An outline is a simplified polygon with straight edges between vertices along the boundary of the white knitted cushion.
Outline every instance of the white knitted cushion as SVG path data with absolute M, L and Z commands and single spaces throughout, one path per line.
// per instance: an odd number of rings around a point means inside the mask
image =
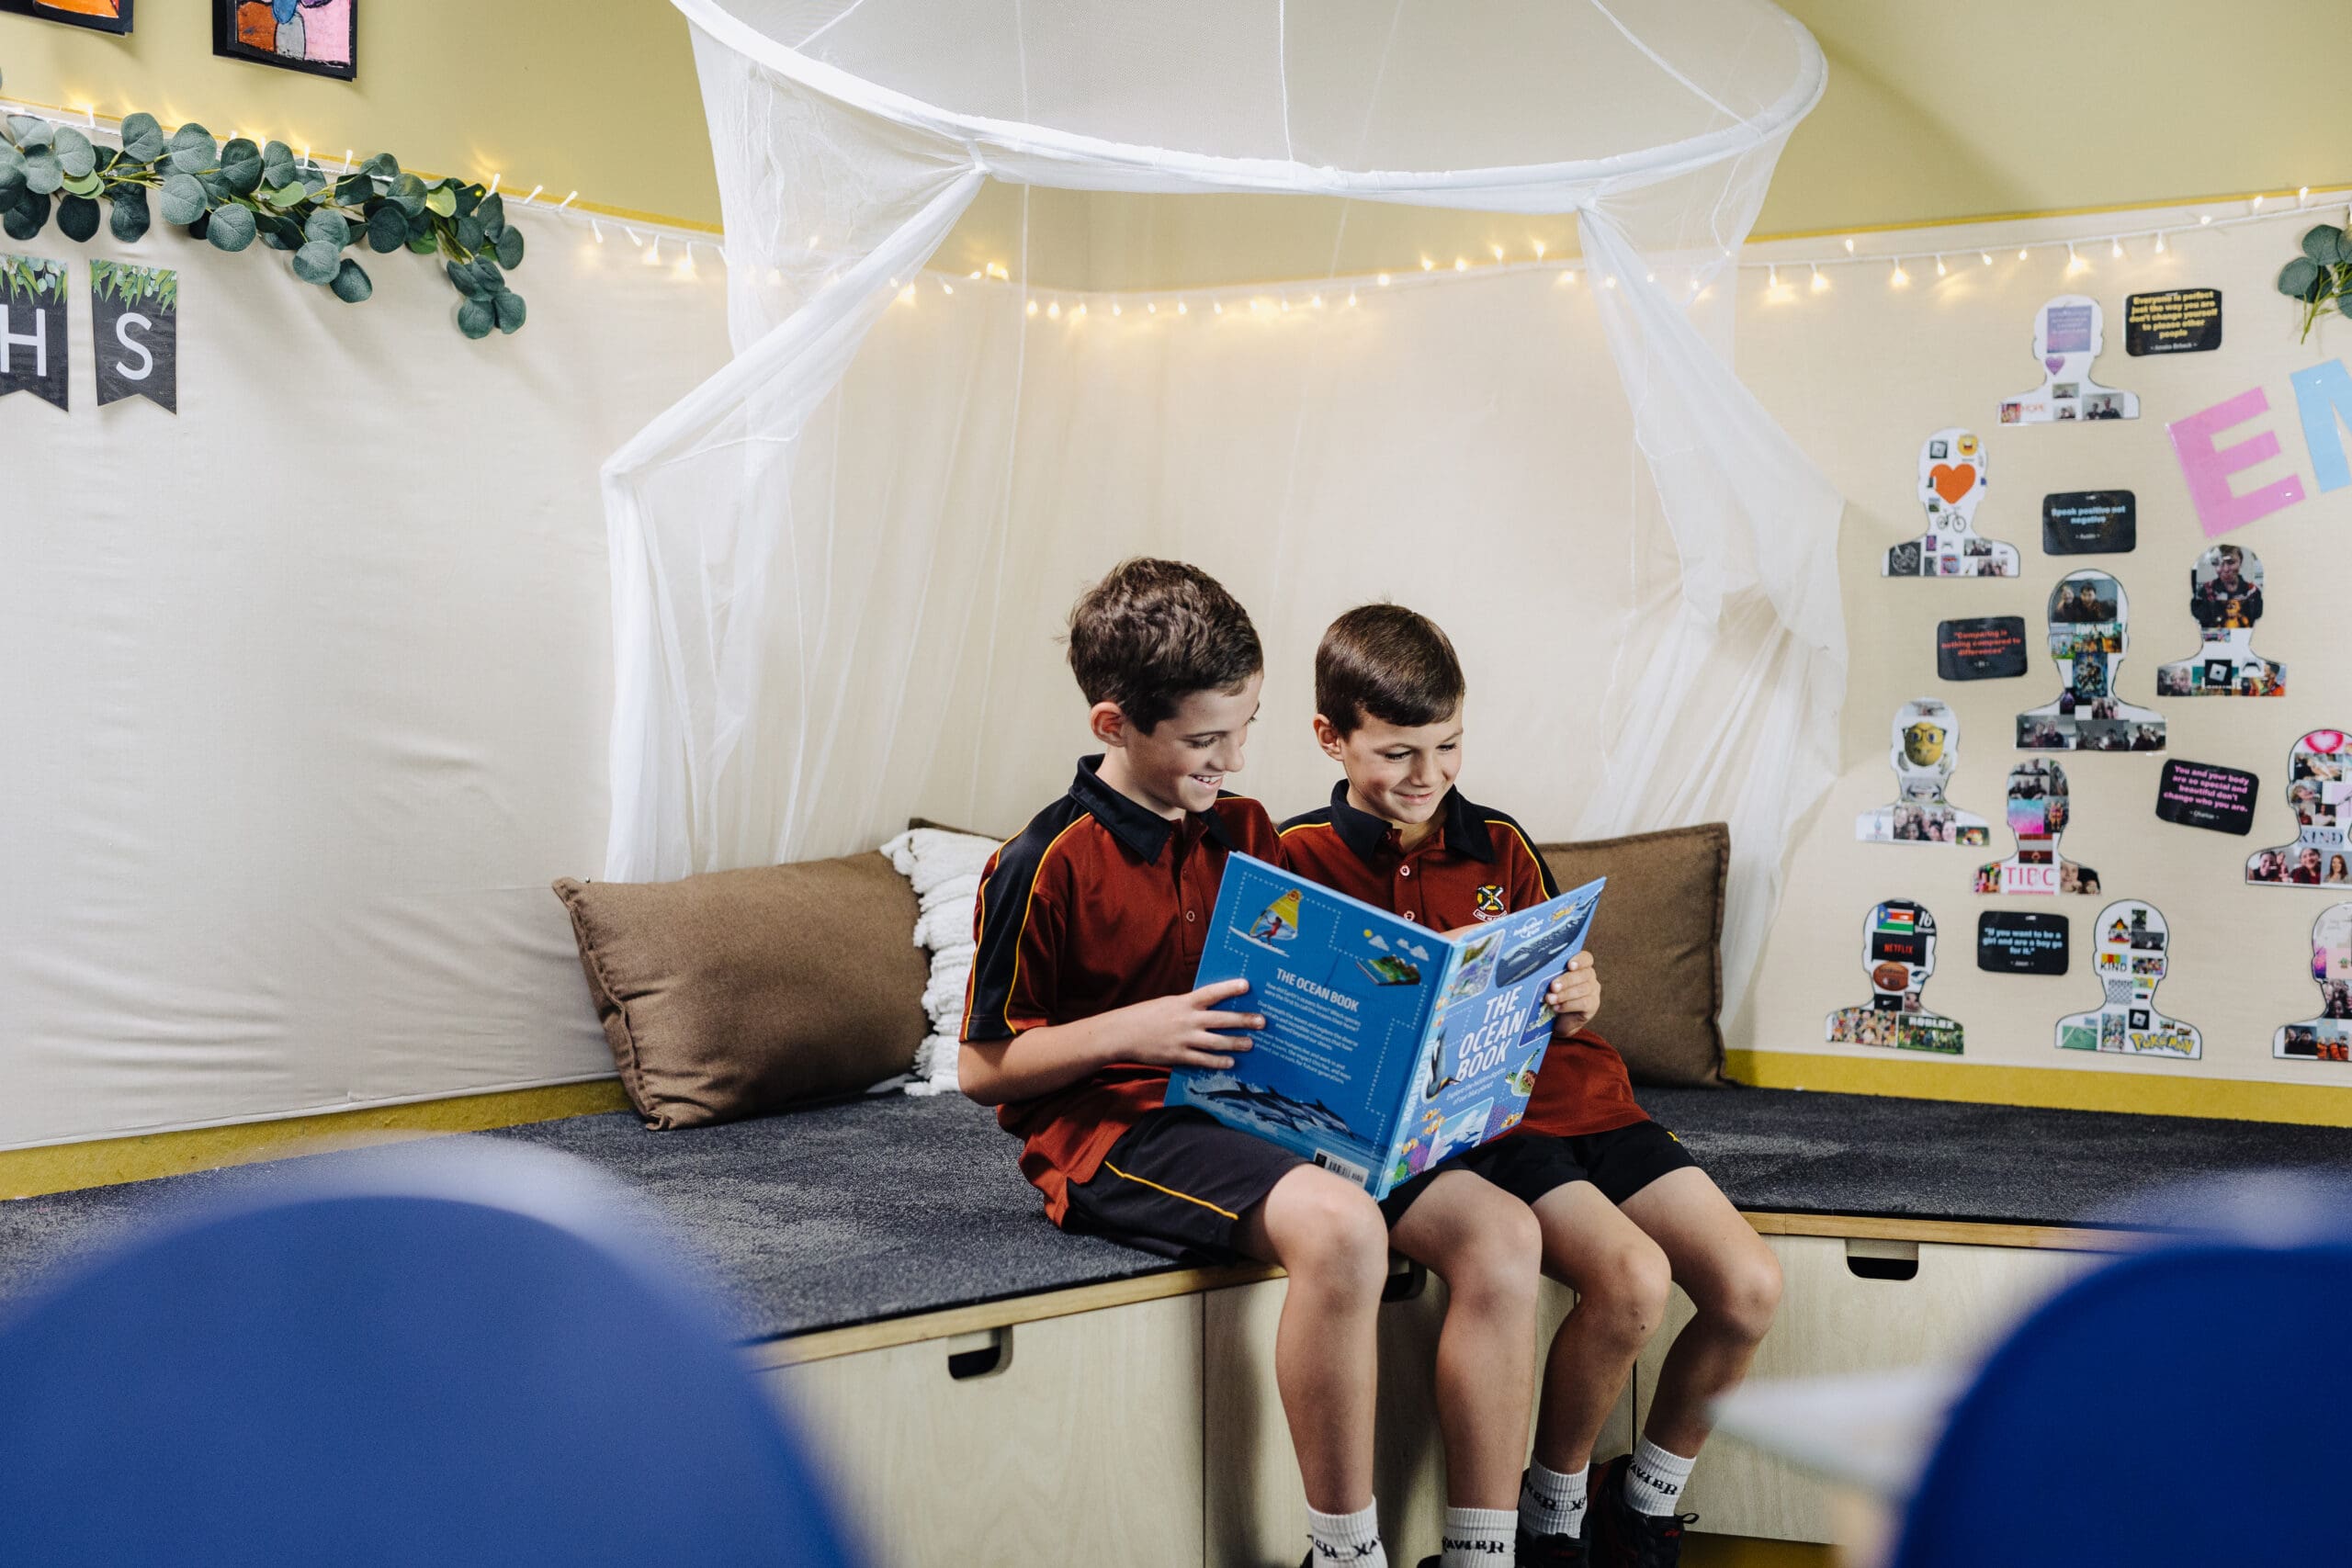
M 933 1027 L 918 1051 L 909 1094 L 924 1095 L 956 1090 L 960 1027 L 969 974 L 974 961 L 974 908 L 981 872 L 999 844 L 993 840 L 934 829 L 914 829 L 884 844 L 882 852 L 910 882 L 921 904 L 912 941 L 931 953 L 930 977 L 922 999 Z

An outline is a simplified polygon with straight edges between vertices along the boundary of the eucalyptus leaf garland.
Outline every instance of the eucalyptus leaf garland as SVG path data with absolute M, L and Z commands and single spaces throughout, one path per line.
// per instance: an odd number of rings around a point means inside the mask
M 35 239 L 54 215 L 60 232 L 79 243 L 94 238 L 103 219 L 115 240 L 130 244 L 142 239 L 157 218 L 224 252 L 241 252 L 255 242 L 290 254 L 294 276 L 355 305 L 371 297 L 374 283 L 349 249 L 438 256 L 458 298 L 457 326 L 469 339 L 517 331 L 526 320 L 525 300 L 507 285 L 506 273 L 524 260 L 524 236 L 506 223 L 503 198 L 475 182 L 424 179 L 384 152 L 336 178 L 276 140 L 260 146 L 243 137 L 220 144 L 201 124 L 188 123 L 167 135 L 153 116 L 141 112 L 122 120 L 119 148 L 95 144 L 82 130 L 29 116 L 9 116 L 0 127 L 0 229 L 18 243 Z
M 2301 238 L 2301 254 L 2286 265 L 2276 282 L 2278 292 L 2302 301 L 2305 307 L 2301 339 L 2306 341 L 2319 315 L 2333 303 L 2344 316 L 2352 317 L 2352 230 L 2323 225 L 2309 230 Z

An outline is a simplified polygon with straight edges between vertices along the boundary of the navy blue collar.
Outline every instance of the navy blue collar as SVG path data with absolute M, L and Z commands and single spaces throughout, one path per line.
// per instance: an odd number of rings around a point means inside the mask
M 1451 787 L 1441 804 L 1443 840 L 1450 850 L 1483 863 L 1493 863 L 1495 856 L 1491 837 L 1486 826 L 1484 810 L 1467 802 L 1458 790 Z M 1374 861 L 1393 829 L 1386 820 L 1356 808 L 1349 800 L 1347 782 L 1343 779 L 1334 785 L 1330 804 L 1332 825 L 1344 843 L 1361 859 L 1368 863 Z
M 1155 863 L 1177 829 L 1177 822 L 1148 808 L 1100 780 L 1099 769 L 1105 757 L 1099 753 L 1080 758 L 1069 794 L 1074 800 L 1105 827 L 1122 846 L 1144 863 Z M 1230 852 L 1238 849 L 1219 812 L 1187 814 L 1201 822 L 1201 831 Z

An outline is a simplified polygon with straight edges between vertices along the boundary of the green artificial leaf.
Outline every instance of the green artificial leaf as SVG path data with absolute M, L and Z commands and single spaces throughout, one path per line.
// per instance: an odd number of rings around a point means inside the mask
M 413 254 L 430 255 L 434 254 L 438 244 L 435 238 L 429 231 L 422 235 L 413 235 L 406 243 L 406 247 Z
M 186 226 L 186 231 L 191 238 L 200 240 L 208 237 L 210 221 L 210 214 L 209 210 L 201 214 L 192 222 Z
M 357 207 L 366 206 L 371 208 L 380 200 L 376 194 L 374 181 L 363 174 L 351 174 L 335 182 L 334 188 L 335 200 L 342 205 Z
M 256 214 L 256 220 L 265 243 L 271 249 L 286 252 L 294 251 L 306 242 L 302 227 L 284 214 L 266 210 Z
M 250 139 L 237 138 L 227 143 L 221 150 L 219 175 L 235 196 L 250 195 L 262 185 L 265 162 L 260 149 Z
M 475 213 L 485 198 L 485 188 L 478 184 L 469 183 L 453 186 L 456 216 L 466 216 Z
M 62 188 L 65 176 L 55 151 L 47 147 L 38 147 L 25 151 L 26 188 L 36 194 L 46 196 Z
M 272 139 L 262 150 L 263 170 L 261 183 L 272 188 L 299 181 L 300 171 L 294 154 L 286 143 Z
M 94 171 L 96 166 L 96 154 L 94 146 L 80 130 L 71 127 L 59 127 L 55 132 L 52 144 L 63 171 L 69 177 L 86 175 Z
M 396 204 L 396 209 L 402 210 L 407 222 L 409 241 L 413 246 L 422 241 L 426 243 L 425 249 L 430 251 L 438 241 L 433 217 L 420 208 L 413 211 L 398 209 Z
M 97 202 L 79 195 L 64 197 L 59 203 L 57 216 L 59 229 L 65 236 L 77 242 L 86 242 L 96 234 L 99 226 L 101 214 Z
M 28 189 L 19 193 L 17 202 L 7 212 L 0 226 L 10 238 L 27 242 L 36 237 L 46 225 L 50 212 L 50 199 L 47 195 L 36 193 Z
M 2346 292 L 2338 296 L 2336 303 L 2340 313 L 2352 318 L 2352 292 Z
M 2347 254 L 2344 247 L 2345 232 L 2333 226 L 2323 224 L 2307 231 L 2301 239 L 2301 247 L 2305 256 L 2322 267 L 2352 259 L 2352 254 Z
M 388 254 L 402 248 L 408 238 L 408 223 L 405 214 L 395 205 L 385 203 L 368 216 L 367 237 L 371 249 L 379 254 Z
M 349 243 L 352 237 L 349 224 L 338 214 L 320 209 L 310 214 L 303 226 L 304 238 L 309 242 L 327 244 L 339 250 Z
M 251 209 L 237 204 L 229 204 L 213 211 L 207 237 L 215 247 L 225 252 L 239 252 L 249 246 L 256 235 L 256 220 Z
M 96 173 L 81 176 L 66 178 L 62 188 L 72 196 L 85 198 L 96 197 L 104 189 L 104 182 Z
M 509 291 L 500 293 L 495 299 L 494 312 L 497 324 L 503 333 L 511 334 L 525 325 L 526 315 L 526 300 L 519 294 Z
M 475 276 L 481 285 L 485 294 L 494 294 L 504 289 L 506 286 L 503 271 L 492 258 L 485 254 L 476 256 L 470 265 Z
M 445 186 L 430 189 L 425 196 L 425 204 L 428 209 L 445 218 L 453 216 L 456 209 L 456 200 L 454 193 Z
M 481 299 L 469 299 L 460 304 L 457 317 L 458 326 L 466 337 L 477 340 L 487 336 L 497 323 L 493 308 Z
M 145 236 L 151 223 L 151 214 L 145 187 L 132 186 L 119 187 L 114 194 L 109 223 L 111 232 L 117 240 L 126 243 L 134 243 Z
M 524 234 L 517 229 L 508 228 L 499 237 L 494 247 L 494 253 L 498 261 L 503 267 L 511 270 L 522 263 L 525 252 Z
M 103 174 L 126 162 L 118 149 L 101 146 L 96 148 L 94 168 L 95 172 Z
M 2309 299 L 2310 291 L 2324 276 L 2320 265 L 2307 256 L 2300 256 L 2286 264 L 2278 276 L 2276 286 L 2280 293 L 2294 298 Z
M 360 303 L 372 295 L 372 282 L 366 271 L 356 259 L 345 257 L 330 287 L 335 295 L 346 303 Z
M 488 292 L 475 276 L 469 264 L 449 262 L 445 264 L 445 271 L 453 287 L 461 294 L 469 298 L 481 298 Z
M 506 228 L 506 218 L 503 197 L 496 193 L 491 193 L 483 198 L 477 211 L 485 237 L 493 243 Z
M 331 183 L 329 177 L 322 167 L 313 162 L 303 165 L 298 175 L 299 183 L 308 195 L 315 197 L 326 192 Z
M 19 148 L 26 151 L 53 146 L 55 129 L 50 122 L 28 117 L 12 117 L 8 121 L 8 128 Z
M 295 251 L 291 265 L 295 275 L 303 281 L 322 286 L 331 284 L 339 270 L 342 258 L 337 246 L 311 240 Z
M 182 173 L 175 173 L 166 176 L 161 187 L 161 216 L 167 224 L 183 225 L 194 223 L 204 212 L 208 205 L 208 197 L 203 186 L 194 176 Z
M 26 174 L 26 164 L 21 154 L 11 145 L 0 141 L 0 198 L 13 199 L 14 194 L 23 186 Z M 0 201 L 0 207 L 5 207 L 5 201 Z
M 169 159 L 172 168 L 177 172 L 191 175 L 200 174 L 217 168 L 220 159 L 218 143 L 201 125 L 192 123 L 182 128 L 171 137 Z
M 484 238 L 479 220 L 469 215 L 460 215 L 453 220 L 453 233 L 455 242 L 461 250 L 470 252 L 482 247 Z
M 132 114 L 125 118 L 120 128 L 121 148 L 124 157 L 139 163 L 151 163 L 164 154 L 167 145 L 158 122 L 153 116 L 143 111 Z
M 427 209 L 427 193 L 423 181 L 413 174 L 403 173 L 395 178 L 387 194 L 409 214 L 414 215 Z
M 261 198 L 270 207 L 282 210 L 295 207 L 306 199 L 308 193 L 298 181 L 266 190 Z
M 396 157 L 389 153 L 379 153 L 368 160 L 362 166 L 363 170 L 371 175 L 390 179 L 396 179 L 401 172 Z

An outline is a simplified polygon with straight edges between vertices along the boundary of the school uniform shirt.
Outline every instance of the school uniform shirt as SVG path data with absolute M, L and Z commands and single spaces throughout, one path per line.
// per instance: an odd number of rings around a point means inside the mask
M 1549 868 L 1520 825 L 1507 814 L 1467 802 L 1458 789 L 1449 790 L 1438 811 L 1442 827 L 1408 850 L 1388 822 L 1351 806 L 1344 779 L 1334 787 L 1329 806 L 1290 818 L 1279 829 L 1283 863 L 1300 874 L 1441 932 L 1485 921 L 1546 901 L 1559 892 Z M 1585 1029 L 1550 1043 L 1522 1122 L 1512 1130 L 1566 1137 L 1605 1132 L 1649 1120 L 1634 1100 L 1623 1058 L 1605 1040 Z
M 1192 989 L 1228 853 L 1238 851 L 1273 862 L 1281 853 L 1271 818 L 1258 801 L 1225 794 L 1211 811 L 1171 820 L 1121 795 L 1100 779 L 1101 755 L 1081 758 L 1071 788 L 993 855 L 983 871 L 975 913 L 976 954 L 961 1035 L 967 1043 L 1007 1040 L 1030 1028 L 1072 1023 L 1115 1009 Z M 1163 1102 L 1169 1069 L 1140 1064 L 1115 1064 L 1066 1089 L 998 1108 L 1000 1124 L 1024 1140 L 1020 1168 L 1045 1196 L 1047 1217 L 1063 1223 L 1069 1185 L 1091 1179 L 1117 1137 Z

